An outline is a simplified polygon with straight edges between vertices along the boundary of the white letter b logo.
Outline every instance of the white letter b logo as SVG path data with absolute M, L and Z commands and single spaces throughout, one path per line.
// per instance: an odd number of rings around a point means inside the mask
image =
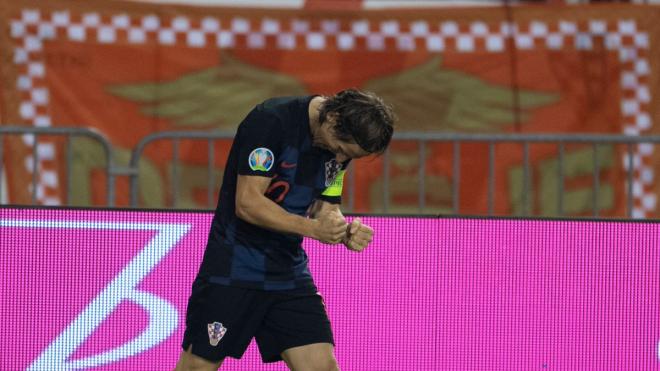
M 190 229 L 190 225 L 170 224 L 119 223 L 78 223 L 71 223 L 71 228 L 113 229 L 120 230 L 155 230 L 159 232 L 87 306 L 69 325 L 37 358 L 27 370 L 34 371 L 84 369 L 118 361 L 149 349 L 168 338 L 176 329 L 178 322 L 178 312 L 171 303 L 151 293 L 136 289 L 137 285 L 148 275 Z M 146 329 L 135 338 L 119 346 L 104 352 L 81 359 L 67 360 L 118 306 L 123 300 L 128 300 L 139 305 L 148 313 L 149 321 Z

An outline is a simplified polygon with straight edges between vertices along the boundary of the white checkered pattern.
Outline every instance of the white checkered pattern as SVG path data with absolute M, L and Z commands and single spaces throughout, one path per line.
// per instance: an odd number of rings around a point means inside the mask
M 48 113 L 48 90 L 43 81 L 46 72 L 42 61 L 32 57 L 43 48 L 43 42 L 57 37 L 79 42 L 176 45 L 181 42 L 192 48 L 216 47 L 220 48 L 283 49 L 305 48 L 310 50 L 335 49 L 340 51 L 359 50 L 378 51 L 389 50 L 410 51 L 422 48 L 432 52 L 452 51 L 466 53 L 478 51 L 503 52 L 512 34 L 516 48 L 523 50 L 542 48 L 552 50 L 570 47 L 580 50 L 593 49 L 595 37 L 604 39 L 607 50 L 617 50 L 622 67 L 621 86 L 626 98 L 621 101 L 624 134 L 637 136 L 651 128 L 652 120 L 647 107 L 651 97 L 648 83 L 649 67 L 648 57 L 649 39 L 647 33 L 638 30 L 634 20 L 621 20 L 617 22 L 593 20 L 584 25 L 565 20 L 552 24 L 538 21 L 522 24 L 472 22 L 468 25 L 451 21 L 435 22 L 420 20 L 405 22 L 396 20 L 372 21 L 364 19 L 341 22 L 333 18 L 314 22 L 304 19 L 282 19 L 264 18 L 259 20 L 235 17 L 229 19 L 208 17 L 194 19 L 183 16 L 166 19 L 153 14 L 135 18 L 125 14 L 116 14 L 108 20 L 95 13 L 73 15 L 66 11 L 47 13 L 25 9 L 20 18 L 11 22 L 11 36 L 21 42 L 14 52 L 14 62 L 23 71 L 17 79 L 17 88 L 26 94 L 19 108 L 22 118 L 36 126 L 51 126 L 51 119 Z M 633 212 L 634 218 L 643 218 L 656 208 L 656 196 L 652 189 L 654 170 L 650 165 L 654 146 L 637 146 L 633 155 L 635 175 L 633 184 L 635 205 Z M 60 199 L 46 196 L 48 190 L 56 189 L 59 183 L 55 172 L 45 168 L 39 179 L 39 186 L 44 190 L 38 200 L 46 204 L 58 204 Z M 43 163 L 55 158 L 54 146 L 40 156 L 39 168 L 44 168 Z M 628 159 L 624 157 L 623 161 L 626 167 Z M 27 32 L 36 27 L 36 32 Z

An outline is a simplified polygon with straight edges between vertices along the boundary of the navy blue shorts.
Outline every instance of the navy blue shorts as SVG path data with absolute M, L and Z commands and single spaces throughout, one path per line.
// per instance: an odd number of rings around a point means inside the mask
M 210 283 L 206 280 L 197 278 L 194 282 L 186 316 L 186 328 L 182 345 L 185 351 L 192 345 L 192 353 L 211 362 L 218 362 L 226 357 L 241 358 L 253 338 L 256 340 L 263 362 L 274 362 L 282 360 L 281 354 L 284 350 L 294 347 L 317 343 L 334 343 L 331 327 L 322 297 L 317 293 L 300 293 L 246 289 Z

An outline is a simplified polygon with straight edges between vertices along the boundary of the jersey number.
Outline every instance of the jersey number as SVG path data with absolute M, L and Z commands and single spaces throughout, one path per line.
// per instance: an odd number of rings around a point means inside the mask
M 280 180 L 271 184 L 269 188 L 267 189 L 266 194 L 266 195 L 270 195 L 274 193 L 278 189 L 282 188 L 281 192 L 280 193 L 273 201 L 279 204 L 286 196 L 289 191 L 291 185 L 287 182 L 282 180 Z

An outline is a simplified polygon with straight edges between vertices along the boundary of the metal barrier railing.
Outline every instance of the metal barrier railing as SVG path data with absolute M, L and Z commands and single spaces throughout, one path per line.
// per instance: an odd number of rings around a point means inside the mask
M 172 188 L 173 190 L 172 207 L 177 207 L 179 184 L 178 168 L 179 146 L 179 141 L 184 139 L 193 140 L 207 140 L 207 167 L 208 177 L 207 198 L 208 202 L 207 207 L 212 208 L 216 207 L 212 204 L 213 196 L 218 190 L 213 189 L 214 180 L 213 171 L 213 160 L 215 156 L 213 143 L 215 140 L 228 139 L 233 139 L 235 133 L 215 131 L 208 132 L 190 131 L 168 131 L 151 134 L 145 137 L 140 141 L 132 152 L 129 167 L 133 169 L 138 169 L 140 159 L 145 148 L 148 144 L 156 140 L 171 139 L 173 148 L 172 173 Z M 135 172 L 129 175 L 130 179 L 130 207 L 136 207 L 138 199 L 138 173 Z
M 559 215 L 564 215 L 564 166 L 565 145 L 570 144 L 591 144 L 593 153 L 593 166 L 592 170 L 593 186 L 592 198 L 593 216 L 600 216 L 598 199 L 600 191 L 598 153 L 600 146 L 611 144 L 626 144 L 626 185 L 626 215 L 631 218 L 633 207 L 633 145 L 647 143 L 655 144 L 660 143 L 660 136 L 646 136 L 642 137 L 618 135 L 580 134 L 473 134 L 405 132 L 395 134 L 394 141 L 418 141 L 419 159 L 425 159 L 428 144 L 434 142 L 444 142 L 453 144 L 452 173 L 452 209 L 454 214 L 459 214 L 461 147 L 461 143 L 480 142 L 488 145 L 488 160 L 487 215 L 494 215 L 495 183 L 495 145 L 501 143 L 514 143 L 521 144 L 523 161 L 522 190 L 523 215 L 528 215 L 530 207 L 530 145 L 537 143 L 557 144 L 558 157 L 557 176 L 558 191 L 557 209 Z M 176 207 L 179 178 L 177 172 L 178 147 L 181 140 L 208 140 L 208 176 L 209 207 L 215 207 L 211 203 L 213 190 L 212 161 L 214 157 L 212 141 L 220 139 L 233 139 L 234 132 L 205 132 L 181 131 L 179 132 L 161 132 L 144 137 L 132 153 L 130 168 L 136 168 L 144 149 L 151 141 L 167 139 L 172 140 L 173 158 L 173 171 L 172 180 L 173 198 L 172 207 Z M 390 150 L 383 155 L 383 210 L 386 214 L 389 210 L 390 160 Z M 425 161 L 419 161 L 417 171 L 418 183 L 418 204 L 420 212 L 425 206 Z M 130 188 L 130 206 L 137 206 L 138 175 L 136 171 L 131 177 Z M 348 177 L 348 209 L 353 210 L 355 196 L 355 184 L 353 176 Z
M 591 144 L 593 153 L 593 165 L 592 169 L 593 183 L 593 216 L 599 216 L 598 202 L 599 182 L 598 150 L 600 145 L 613 144 L 626 144 L 626 178 L 627 182 L 626 201 L 626 215 L 632 218 L 633 202 L 633 145 L 646 143 L 655 144 L 660 143 L 660 136 L 637 136 L 590 134 L 472 134 L 450 133 L 427 133 L 407 132 L 395 134 L 395 138 L 399 140 L 414 140 L 420 142 L 420 158 L 424 158 L 425 144 L 429 142 L 451 142 L 454 147 L 452 162 L 453 173 L 452 204 L 454 215 L 459 213 L 459 197 L 460 165 L 461 158 L 460 145 L 465 142 L 476 142 L 487 143 L 489 148 L 488 165 L 488 193 L 487 197 L 488 215 L 493 215 L 495 175 L 495 153 L 494 148 L 496 143 L 521 143 L 523 147 L 523 215 L 529 215 L 530 155 L 530 143 L 543 143 L 556 144 L 558 152 L 557 180 L 558 186 L 558 207 L 559 215 L 563 215 L 564 175 L 563 164 L 566 144 L 572 143 Z M 422 180 L 424 174 L 423 164 L 420 164 L 418 175 L 420 187 L 424 184 Z M 384 167 L 388 167 L 388 158 L 385 156 Z M 419 188 L 420 194 L 423 194 L 423 189 Z
M 33 149 L 31 158 L 32 168 L 32 191 L 31 198 L 32 204 L 37 204 L 37 185 L 40 173 L 40 170 L 38 165 L 40 161 L 38 148 L 40 136 L 65 136 L 65 147 L 67 164 L 65 169 L 66 187 L 66 205 L 70 205 L 71 197 L 71 166 L 73 157 L 71 139 L 73 137 L 86 137 L 92 139 L 102 146 L 106 160 L 106 168 L 107 206 L 114 206 L 115 200 L 114 171 L 115 167 L 113 163 L 112 152 L 112 148 L 109 142 L 103 135 L 89 128 L 57 127 L 8 126 L 0 126 L 0 177 L 2 176 L 3 156 L 4 151 L 3 144 L 3 137 L 11 135 L 28 135 L 34 137 Z
M 600 182 L 599 149 L 603 146 L 616 144 L 625 146 L 625 164 L 626 190 L 625 207 L 627 216 L 632 218 L 633 202 L 633 164 L 635 145 L 647 143 L 654 145 L 660 143 L 660 136 L 637 136 L 586 134 L 473 134 L 405 132 L 395 134 L 394 141 L 417 141 L 419 159 L 425 159 L 430 143 L 447 143 L 453 145 L 451 164 L 451 209 L 454 214 L 460 214 L 461 148 L 462 143 L 482 143 L 488 146 L 487 181 L 487 215 L 493 215 L 495 202 L 496 156 L 495 146 L 504 143 L 514 143 L 522 146 L 522 184 L 521 189 L 522 215 L 529 215 L 531 202 L 530 197 L 531 172 L 530 149 L 531 145 L 543 143 L 557 146 L 556 187 L 558 216 L 564 215 L 565 171 L 564 167 L 566 146 L 570 144 L 582 144 L 591 145 L 592 163 L 592 214 L 596 217 L 600 216 L 599 204 Z M 179 174 L 179 143 L 184 140 L 202 140 L 207 142 L 208 207 L 213 208 L 214 195 L 219 191 L 214 188 L 215 181 L 213 164 L 215 156 L 214 142 L 218 140 L 232 140 L 235 132 L 172 131 L 155 133 L 144 137 L 132 151 L 129 166 L 123 168 L 115 165 L 112 156 L 113 150 L 108 140 L 95 131 L 84 128 L 39 128 L 23 126 L 0 126 L 0 177 L 3 161 L 2 135 L 34 135 L 33 163 L 38 163 L 38 136 L 66 135 L 67 167 L 66 173 L 67 195 L 67 204 L 70 204 L 71 182 L 71 136 L 85 136 L 95 140 L 102 146 L 108 162 L 105 169 L 107 176 L 107 206 L 115 206 L 115 175 L 129 176 L 130 207 L 138 207 L 139 165 L 146 146 L 157 140 L 171 140 L 173 152 L 171 181 L 172 197 L 171 206 L 176 208 L 181 181 Z M 390 170 L 391 154 L 389 149 L 383 156 L 382 164 L 383 184 L 382 212 L 388 213 L 390 208 Z M 425 210 L 426 178 L 425 161 L 419 160 L 417 166 L 418 207 L 420 211 Z M 354 208 L 355 192 L 355 178 L 350 174 L 347 180 L 347 207 L 351 212 Z M 36 202 L 35 195 L 39 169 L 35 166 L 32 176 L 32 203 Z

